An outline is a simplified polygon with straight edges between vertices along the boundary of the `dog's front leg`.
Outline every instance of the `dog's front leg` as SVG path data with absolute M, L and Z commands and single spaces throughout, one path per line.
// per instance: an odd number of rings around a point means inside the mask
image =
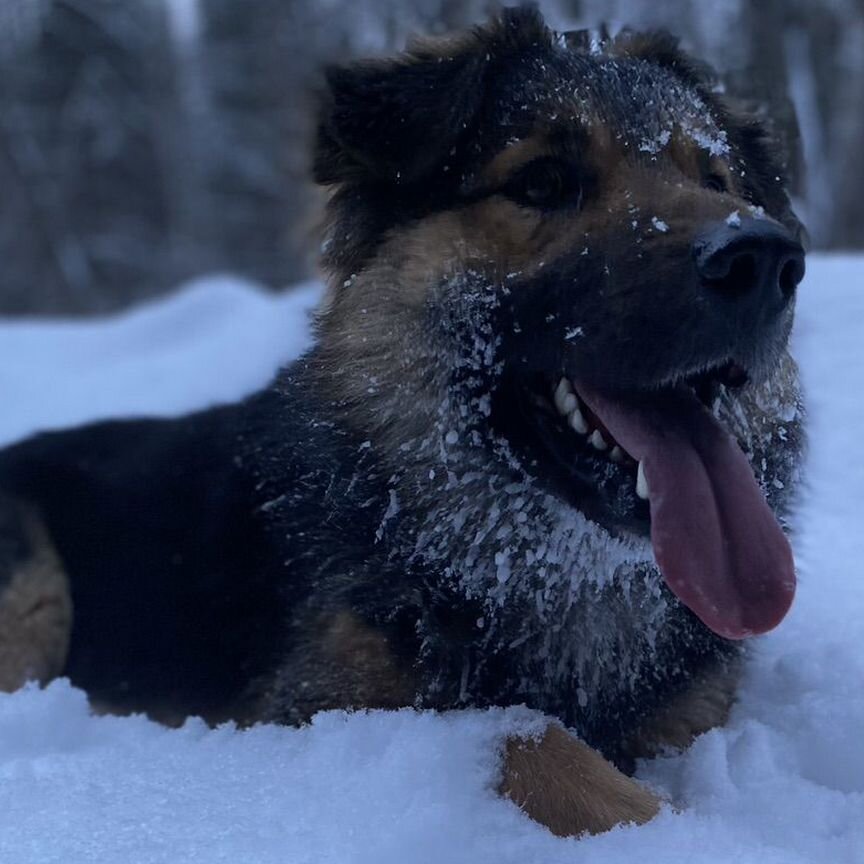
M 560 836 L 602 833 L 621 823 L 645 823 L 656 815 L 661 803 L 655 795 L 626 776 L 597 752 L 556 725 L 550 725 L 540 739 L 511 738 L 506 742 L 502 780 L 498 791 L 514 802 L 531 818 Z

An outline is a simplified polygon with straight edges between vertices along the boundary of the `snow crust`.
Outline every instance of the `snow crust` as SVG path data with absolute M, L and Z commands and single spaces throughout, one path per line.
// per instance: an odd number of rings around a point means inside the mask
M 79 321 L 14 319 L 0 326 L 0 447 L 35 431 L 72 426 L 88 421 L 131 416 L 175 416 L 212 405 L 235 401 L 265 385 L 279 365 L 296 357 L 311 344 L 308 315 L 320 299 L 322 288 L 317 283 L 306 283 L 281 296 L 269 294 L 252 283 L 231 276 L 219 275 L 187 282 L 169 299 L 143 305 L 124 315 Z
M 141 718 L 92 717 L 83 694 L 63 682 L 0 697 L 0 862 L 46 862 L 221 862 L 469 862 L 473 864 L 658 861 L 697 864 L 862 864 L 864 860 L 864 579 L 860 578 L 864 556 L 864 462 L 858 456 L 864 428 L 860 381 L 864 379 L 864 257 L 811 256 L 801 290 L 795 340 L 811 413 L 808 487 L 797 517 L 798 597 L 786 622 L 753 646 L 738 704 L 727 727 L 703 735 L 689 751 L 642 764 L 638 774 L 673 802 L 654 822 L 582 840 L 558 840 L 494 794 L 501 741 L 518 730 L 537 732 L 539 717 L 522 709 L 437 714 L 412 712 L 323 713 L 307 728 L 208 729 L 195 719 L 172 731 Z M 316 285 L 282 297 L 261 294 L 253 287 L 224 277 L 198 282 L 171 300 L 104 321 L 0 324 L 0 440 L 8 442 L 31 431 L 115 415 L 171 415 L 242 396 L 265 383 L 277 367 L 310 344 L 306 312 L 320 294 Z

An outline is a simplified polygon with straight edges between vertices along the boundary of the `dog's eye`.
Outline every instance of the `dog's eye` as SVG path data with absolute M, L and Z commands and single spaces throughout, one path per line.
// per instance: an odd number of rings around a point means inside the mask
M 716 173 L 711 173 L 705 178 L 704 185 L 707 189 L 720 193 L 728 191 L 727 183 L 721 175 Z
M 519 204 L 539 208 L 549 208 L 567 205 L 578 206 L 581 200 L 581 186 L 574 166 L 557 159 L 548 157 L 535 160 L 520 170 L 505 187 L 505 193 Z

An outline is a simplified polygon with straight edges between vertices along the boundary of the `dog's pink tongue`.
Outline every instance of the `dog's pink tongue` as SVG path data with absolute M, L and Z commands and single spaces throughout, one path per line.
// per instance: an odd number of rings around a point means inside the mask
M 753 475 L 751 467 L 737 443 L 687 387 L 654 395 L 637 404 L 604 397 L 579 386 L 579 393 L 609 431 L 632 456 L 642 462 L 649 489 L 652 540 L 656 561 L 670 590 L 710 628 L 725 638 L 737 639 L 768 631 L 780 622 L 792 603 L 796 581 L 790 547 Z

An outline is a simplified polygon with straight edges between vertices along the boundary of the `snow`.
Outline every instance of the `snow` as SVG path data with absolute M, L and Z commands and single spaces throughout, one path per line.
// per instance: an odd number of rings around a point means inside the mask
M 0 447 L 33 431 L 76 425 L 82 422 L 120 416 L 176 416 L 198 408 L 234 401 L 267 384 L 277 366 L 296 357 L 311 343 L 306 314 L 320 299 L 321 286 L 310 282 L 282 296 L 268 294 L 248 282 L 226 275 L 191 281 L 169 300 L 145 305 L 123 316 L 81 322 L 16 319 L 0 328 L 0 399 L 6 408 L 0 414 Z
M 858 456 L 864 429 L 860 382 L 864 377 L 864 258 L 811 256 L 800 295 L 795 344 L 808 394 L 811 442 L 807 489 L 798 516 L 799 595 L 787 621 L 754 646 L 738 703 L 727 727 L 703 735 L 689 751 L 642 764 L 638 774 L 673 802 L 651 823 L 581 840 L 558 840 L 494 794 L 500 742 L 516 730 L 537 730 L 538 717 L 522 709 L 440 714 L 410 712 L 324 713 L 303 730 L 263 726 L 240 732 L 229 726 L 210 731 L 198 720 L 172 731 L 141 718 L 92 717 L 83 694 L 63 682 L 0 697 L 0 862 L 38 862 L 238 862 L 417 862 L 491 864 L 660 861 L 694 864 L 862 864 L 864 858 L 864 648 L 861 640 L 864 605 L 862 507 L 864 463 Z M 320 292 L 314 285 L 279 298 L 225 277 L 195 284 L 169 301 L 101 322 L 8 323 L 0 325 L 0 440 L 10 441 L 28 431 L 114 415 L 172 414 L 239 397 L 266 382 L 276 367 L 309 344 L 305 314 Z

